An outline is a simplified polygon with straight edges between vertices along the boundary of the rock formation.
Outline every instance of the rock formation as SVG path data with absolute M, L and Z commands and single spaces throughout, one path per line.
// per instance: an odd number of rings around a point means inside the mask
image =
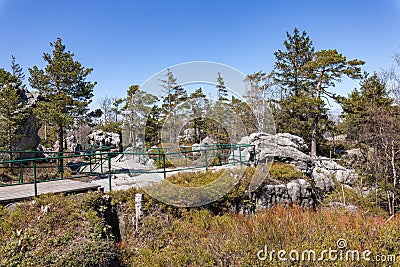
M 271 162 L 272 158 L 277 161 L 293 165 L 306 174 L 311 175 L 313 167 L 313 161 L 311 157 L 305 153 L 309 150 L 303 139 L 297 136 L 286 133 L 281 133 L 274 135 L 263 133 L 254 133 L 249 136 L 243 137 L 239 143 L 240 144 L 250 144 L 254 146 L 256 158 L 258 163 L 262 163 Z M 253 149 L 252 147 L 241 148 L 241 155 L 243 159 L 248 160 L 250 159 L 250 154 Z M 235 160 L 239 156 L 239 152 L 235 152 Z
M 40 138 L 38 134 L 37 120 L 32 111 L 28 118 L 18 131 L 18 133 L 23 137 L 13 143 L 13 150 L 32 150 L 36 149 L 40 142 Z M 40 100 L 39 94 L 29 92 L 26 88 L 20 88 L 19 91 L 21 97 L 21 101 L 23 101 L 26 103 L 23 109 L 26 110 L 26 109 L 31 110 L 35 106 L 36 102 Z
M 258 164 L 262 164 L 267 162 L 278 161 L 292 165 L 296 168 L 304 173 L 309 177 L 309 181 L 302 179 L 295 179 L 286 183 L 277 181 L 277 184 L 264 184 L 255 192 L 256 204 L 256 209 L 261 209 L 270 207 L 276 204 L 296 204 L 301 206 L 315 208 L 317 196 L 322 196 L 335 188 L 335 182 L 349 186 L 353 185 L 357 182 L 358 177 L 354 170 L 347 169 L 330 158 L 319 157 L 313 160 L 307 153 L 308 147 L 302 138 L 286 133 L 281 133 L 274 135 L 263 133 L 255 133 L 242 138 L 239 144 L 251 144 L 253 147 L 245 147 L 240 149 L 241 157 L 249 161 L 253 150 Z M 236 151 L 231 154 L 230 161 L 237 160 L 240 151 Z
M 117 133 L 107 132 L 105 132 L 101 130 L 96 130 L 91 132 L 88 136 L 88 143 L 93 145 L 108 146 L 109 146 L 111 150 L 116 151 L 122 151 L 122 148 L 121 143 L 122 145 L 121 135 Z

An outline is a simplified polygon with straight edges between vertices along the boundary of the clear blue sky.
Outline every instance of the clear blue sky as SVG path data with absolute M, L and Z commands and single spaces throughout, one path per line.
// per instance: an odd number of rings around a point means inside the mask
M 367 61 L 364 69 L 370 72 L 388 68 L 393 64 L 392 54 L 400 51 L 400 0 L 347 0 L 313 1 L 309 0 L 251 1 L 214 0 L 193 1 L 189 0 L 181 1 L 110 1 L 60 0 L 56 1 L 40 0 L 0 0 L 0 67 L 9 69 L 12 53 L 28 75 L 28 67 L 35 65 L 43 68 L 42 52 L 51 52 L 49 42 L 61 37 L 68 50 L 72 51 L 85 66 L 95 68 L 89 80 L 96 81 L 94 105 L 102 95 L 123 97 L 130 84 L 140 84 L 155 73 L 169 66 L 184 62 L 198 60 L 220 62 L 231 66 L 247 74 L 261 70 L 267 71 L 271 70 L 274 62 L 273 52 L 282 48 L 287 31 L 293 32 L 294 27 L 307 31 L 317 49 L 336 49 L 350 59 L 357 58 Z M 337 89 L 344 95 L 358 84 L 345 80 Z

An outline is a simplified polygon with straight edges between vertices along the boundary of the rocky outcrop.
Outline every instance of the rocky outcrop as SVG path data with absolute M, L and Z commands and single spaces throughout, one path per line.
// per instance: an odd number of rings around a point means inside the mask
M 256 199 L 256 210 L 259 210 L 272 207 L 273 205 L 280 204 L 286 205 L 291 204 L 295 204 L 307 208 L 315 208 L 316 203 L 315 198 L 311 184 L 307 181 L 303 179 L 295 179 L 286 184 L 282 184 L 274 185 L 269 184 L 265 185 L 258 189 L 255 195 Z
M 355 184 L 358 180 L 358 176 L 354 170 L 347 169 L 341 165 L 337 163 L 331 159 L 322 157 L 318 157 L 314 162 L 315 166 L 312 173 L 312 178 L 314 179 L 316 187 L 320 192 L 325 193 L 332 191 L 335 187 L 335 181 L 341 184 L 351 186 Z
M 181 135 L 178 136 L 179 141 L 184 142 L 192 142 L 190 143 L 196 142 L 200 139 L 204 138 L 206 134 L 202 131 L 199 129 L 196 130 L 195 128 L 186 128 Z
M 87 136 L 89 144 L 103 146 L 109 146 L 112 151 L 122 151 L 122 148 L 121 143 L 122 145 L 121 135 L 117 133 L 107 132 L 105 132 L 101 130 L 97 130 L 93 131 Z
M 23 123 L 17 133 L 22 137 L 14 142 L 13 147 L 14 150 L 32 150 L 36 149 L 40 142 L 40 138 L 38 134 L 39 129 L 37 126 L 37 120 L 35 116 L 32 111 L 32 110 L 35 105 L 40 99 L 37 93 L 31 93 L 24 87 L 18 89 L 18 93 L 19 91 L 21 101 L 25 102 L 24 108 L 20 111 L 24 111 L 28 110 L 30 114 L 26 121 Z
M 210 137 L 206 137 L 199 143 L 201 144 L 193 144 L 192 147 L 192 151 L 195 151 L 191 153 L 194 155 L 192 156 L 200 156 L 202 155 L 202 151 L 215 145 L 215 141 L 211 138 Z
M 41 139 L 40 138 L 38 134 L 37 120 L 34 114 L 30 114 L 28 118 L 21 127 L 18 131 L 18 134 L 22 137 L 14 142 L 13 145 L 13 149 L 16 150 L 34 150 L 39 144 Z
M 302 138 L 286 133 L 281 133 L 274 135 L 263 133 L 255 133 L 242 138 L 239 144 L 251 144 L 253 147 L 245 147 L 240 150 L 240 156 L 246 160 L 251 160 L 251 154 L 254 154 L 258 165 L 259 164 L 275 161 L 291 164 L 309 177 L 310 181 L 303 179 L 295 179 L 286 183 L 270 184 L 266 184 L 256 190 L 255 194 L 256 200 L 256 209 L 261 209 L 270 207 L 276 204 L 296 204 L 304 207 L 315 208 L 317 196 L 322 196 L 335 188 L 335 182 L 349 186 L 353 185 L 357 182 L 358 177 L 354 170 L 348 169 L 328 158 L 320 157 L 313 159 L 308 155 L 308 147 Z M 230 161 L 238 160 L 239 150 L 231 154 Z
M 312 186 L 309 182 L 304 179 L 297 179 L 289 182 L 286 186 L 288 189 L 288 193 L 291 199 L 291 202 L 300 206 L 305 207 L 314 208 L 316 204 L 315 198 L 316 199 Z
M 254 133 L 249 136 L 243 137 L 239 143 L 240 144 L 250 144 L 254 146 L 255 157 L 256 157 L 258 163 L 262 163 L 271 162 L 274 158 L 274 160 L 293 165 L 306 174 L 311 175 L 313 166 L 313 161 L 311 157 L 305 153 L 309 150 L 303 139 L 297 136 L 286 133 L 281 133 L 274 135 L 263 133 Z M 240 150 L 242 159 L 246 160 L 250 160 L 253 147 L 247 147 Z M 230 160 L 237 160 L 239 154 L 236 150 L 235 155 L 232 154 Z M 232 159 L 234 155 L 235 159 Z
M 75 151 L 77 149 L 78 143 L 76 137 L 73 135 L 71 135 L 64 139 L 64 149 L 68 150 L 69 151 Z M 59 146 L 59 142 L 58 140 L 54 143 L 53 147 L 53 151 L 58 151 Z

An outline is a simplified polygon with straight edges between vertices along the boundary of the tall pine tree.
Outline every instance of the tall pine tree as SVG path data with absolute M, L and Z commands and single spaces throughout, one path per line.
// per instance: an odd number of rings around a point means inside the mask
M 46 63 L 45 69 L 40 69 L 36 66 L 29 69 L 30 75 L 29 80 L 31 87 L 36 89 L 47 100 L 37 103 L 36 113 L 41 120 L 52 123 L 56 127 L 58 135 L 58 150 L 62 153 L 64 149 L 63 143 L 65 130 L 72 126 L 75 118 L 83 114 L 88 111 L 88 106 L 93 96 L 93 87 L 97 84 L 86 80 L 87 76 L 94 70 L 90 68 L 85 68 L 82 64 L 74 59 L 74 54 L 67 50 L 60 37 L 55 42 L 51 42 L 50 45 L 53 49 L 52 54 L 44 53 L 43 58 Z M 63 162 L 60 158 L 60 172 L 63 173 Z
M 301 137 L 309 144 L 311 144 L 311 131 L 315 107 L 324 104 L 315 100 L 312 96 L 312 92 L 303 67 L 313 59 L 314 49 L 312 41 L 305 31 L 301 33 L 296 27 L 292 35 L 287 32 L 287 40 L 284 41 L 284 50 L 279 50 L 274 53 L 276 60 L 274 66 L 273 76 L 274 82 L 279 89 L 278 95 L 271 105 L 273 112 L 277 132 L 287 132 Z M 327 123 L 327 120 L 323 121 L 322 118 L 318 121 L 321 124 Z M 320 117 L 328 118 L 325 111 Z M 320 107 L 318 112 L 324 112 Z M 322 141 L 322 135 L 318 136 Z
M 306 74 L 306 77 L 311 86 L 313 98 L 321 104 L 314 107 L 314 113 L 312 125 L 311 146 L 311 156 L 316 158 L 317 152 L 317 137 L 319 129 L 319 120 L 321 116 L 323 103 L 322 97 L 331 97 L 335 98 L 335 95 L 327 90 L 330 87 L 334 87 L 336 83 L 340 80 L 343 75 L 356 79 L 361 77 L 361 70 L 360 66 L 364 64 L 364 62 L 360 60 L 347 60 L 346 57 L 341 54 L 336 50 L 322 50 L 314 53 L 313 60 L 306 63 L 302 68 Z
M 228 96 L 228 91 L 225 85 L 223 77 L 222 77 L 220 72 L 218 72 L 217 75 L 217 85 L 216 85 L 218 97 L 218 101 L 224 102 L 228 102 L 229 101 Z
M 19 90 L 22 84 L 23 72 L 19 65 L 15 63 L 15 59 L 13 56 L 12 65 L 12 74 L 0 68 L 0 103 L 2 103 L 0 106 L 0 148 L 4 150 L 13 150 L 15 141 L 23 137 L 21 133 L 21 128 L 24 124 L 30 115 L 29 111 L 25 107 L 25 102 L 21 100 Z M 18 68 L 18 72 L 14 72 L 15 68 L 16 65 Z M 12 159 L 12 153 L 9 154 L 9 159 Z
M 177 125 L 178 123 L 178 115 L 183 112 L 187 107 L 184 105 L 187 99 L 187 92 L 181 85 L 177 83 L 177 78 L 175 77 L 170 69 L 167 69 L 166 79 L 161 80 L 161 85 L 165 91 L 165 95 L 163 101 L 164 102 L 162 106 L 164 115 L 164 120 L 167 120 L 168 123 L 164 124 L 164 132 L 168 139 L 169 143 L 173 143 L 177 141 L 178 133 Z

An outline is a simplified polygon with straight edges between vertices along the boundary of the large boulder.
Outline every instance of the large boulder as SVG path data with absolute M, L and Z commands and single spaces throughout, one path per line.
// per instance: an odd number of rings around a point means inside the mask
M 89 144 L 103 146 L 109 146 L 112 151 L 122 151 L 122 148 L 121 143 L 122 145 L 121 135 L 117 133 L 109 132 L 105 132 L 101 130 L 95 130 L 90 133 L 87 137 L 88 141 Z
M 291 199 L 288 193 L 288 189 L 284 184 L 272 185 L 268 184 L 263 186 L 258 191 L 256 195 L 256 209 L 258 210 L 262 209 L 269 208 L 276 204 L 281 204 L 286 205 L 290 203 Z
M 312 177 L 314 180 L 317 188 L 323 193 L 329 192 L 333 190 L 335 186 L 335 181 L 341 184 L 351 186 L 355 184 L 358 179 L 358 175 L 354 170 L 348 169 L 337 163 L 331 159 L 323 157 L 318 157 L 314 162 L 315 166 L 312 173 Z
M 285 186 L 288 188 L 288 193 L 291 199 L 291 202 L 300 206 L 305 207 L 314 208 L 316 204 L 315 198 L 316 199 L 312 186 L 309 182 L 304 179 L 296 179 L 291 181 Z
M 204 132 L 200 129 L 191 128 L 187 128 L 183 130 L 182 134 L 178 136 L 179 141 L 182 142 L 187 142 L 191 143 L 196 142 L 200 139 L 205 138 L 206 134 L 205 132 Z
M 14 142 L 13 145 L 13 149 L 16 150 L 32 150 L 36 149 L 39 144 L 41 139 L 40 138 L 38 134 L 37 120 L 34 114 L 30 114 L 28 118 L 23 124 L 18 132 L 22 137 Z
M 306 174 L 311 175 L 313 166 L 313 161 L 311 157 L 305 153 L 308 149 L 308 147 L 302 138 L 286 133 L 280 133 L 275 135 L 264 133 L 254 133 L 249 136 L 243 137 L 239 143 L 240 144 L 250 144 L 254 146 L 255 157 L 258 163 L 262 163 L 271 162 L 274 158 L 274 160 L 293 165 Z M 253 148 L 251 147 L 247 147 L 245 148 L 241 148 L 240 155 L 245 161 L 250 160 Z M 231 155 L 231 161 L 236 160 L 239 155 L 238 151 L 235 151 L 235 153 Z
M 316 198 L 311 185 L 309 182 L 303 179 L 295 179 L 286 184 L 279 184 L 275 185 L 267 184 L 258 189 L 255 195 L 256 199 L 256 210 L 259 210 L 272 207 L 273 205 L 280 204 L 286 205 L 291 204 L 295 204 L 307 208 L 315 208 L 316 202 L 315 200 Z
M 78 145 L 76 137 L 74 135 L 70 135 L 72 136 L 69 136 L 64 140 L 65 146 L 69 151 L 75 151 Z
M 181 135 L 178 137 L 180 141 L 192 142 L 196 140 L 196 130 L 193 128 L 188 128 L 183 131 L 183 135 Z
M 200 146 L 200 147 L 204 148 L 206 147 L 215 145 L 216 142 L 211 138 L 209 137 L 205 137 L 202 141 L 201 139 Z
M 349 186 L 353 186 L 357 181 L 358 177 L 354 170 L 346 168 L 331 159 L 323 157 L 312 159 L 308 154 L 308 147 L 302 138 L 286 133 L 280 133 L 275 135 L 264 133 L 254 133 L 249 136 L 243 137 L 238 144 L 249 144 L 253 147 L 243 147 L 234 151 L 230 157 L 230 162 L 236 161 L 241 157 L 245 160 L 250 160 L 253 153 L 258 164 L 277 161 L 290 164 L 306 174 L 313 182 L 313 187 L 306 179 L 296 179 L 291 181 L 282 187 L 283 182 L 280 186 L 267 184 L 259 188 L 257 199 L 258 199 L 257 205 L 260 207 L 268 207 L 275 204 L 292 203 L 300 205 L 304 207 L 314 207 L 316 204 L 316 195 L 322 195 L 333 190 L 336 182 L 342 184 Z
M 37 148 L 40 142 L 40 138 L 38 134 L 39 129 L 37 125 L 37 120 L 35 116 L 32 111 L 37 101 L 40 101 L 40 96 L 36 93 L 31 93 L 24 87 L 18 89 L 20 96 L 21 101 L 25 102 L 24 108 L 20 111 L 24 111 L 28 110 L 30 114 L 26 121 L 24 121 L 18 131 L 18 134 L 23 137 L 13 143 L 13 150 L 33 150 Z

